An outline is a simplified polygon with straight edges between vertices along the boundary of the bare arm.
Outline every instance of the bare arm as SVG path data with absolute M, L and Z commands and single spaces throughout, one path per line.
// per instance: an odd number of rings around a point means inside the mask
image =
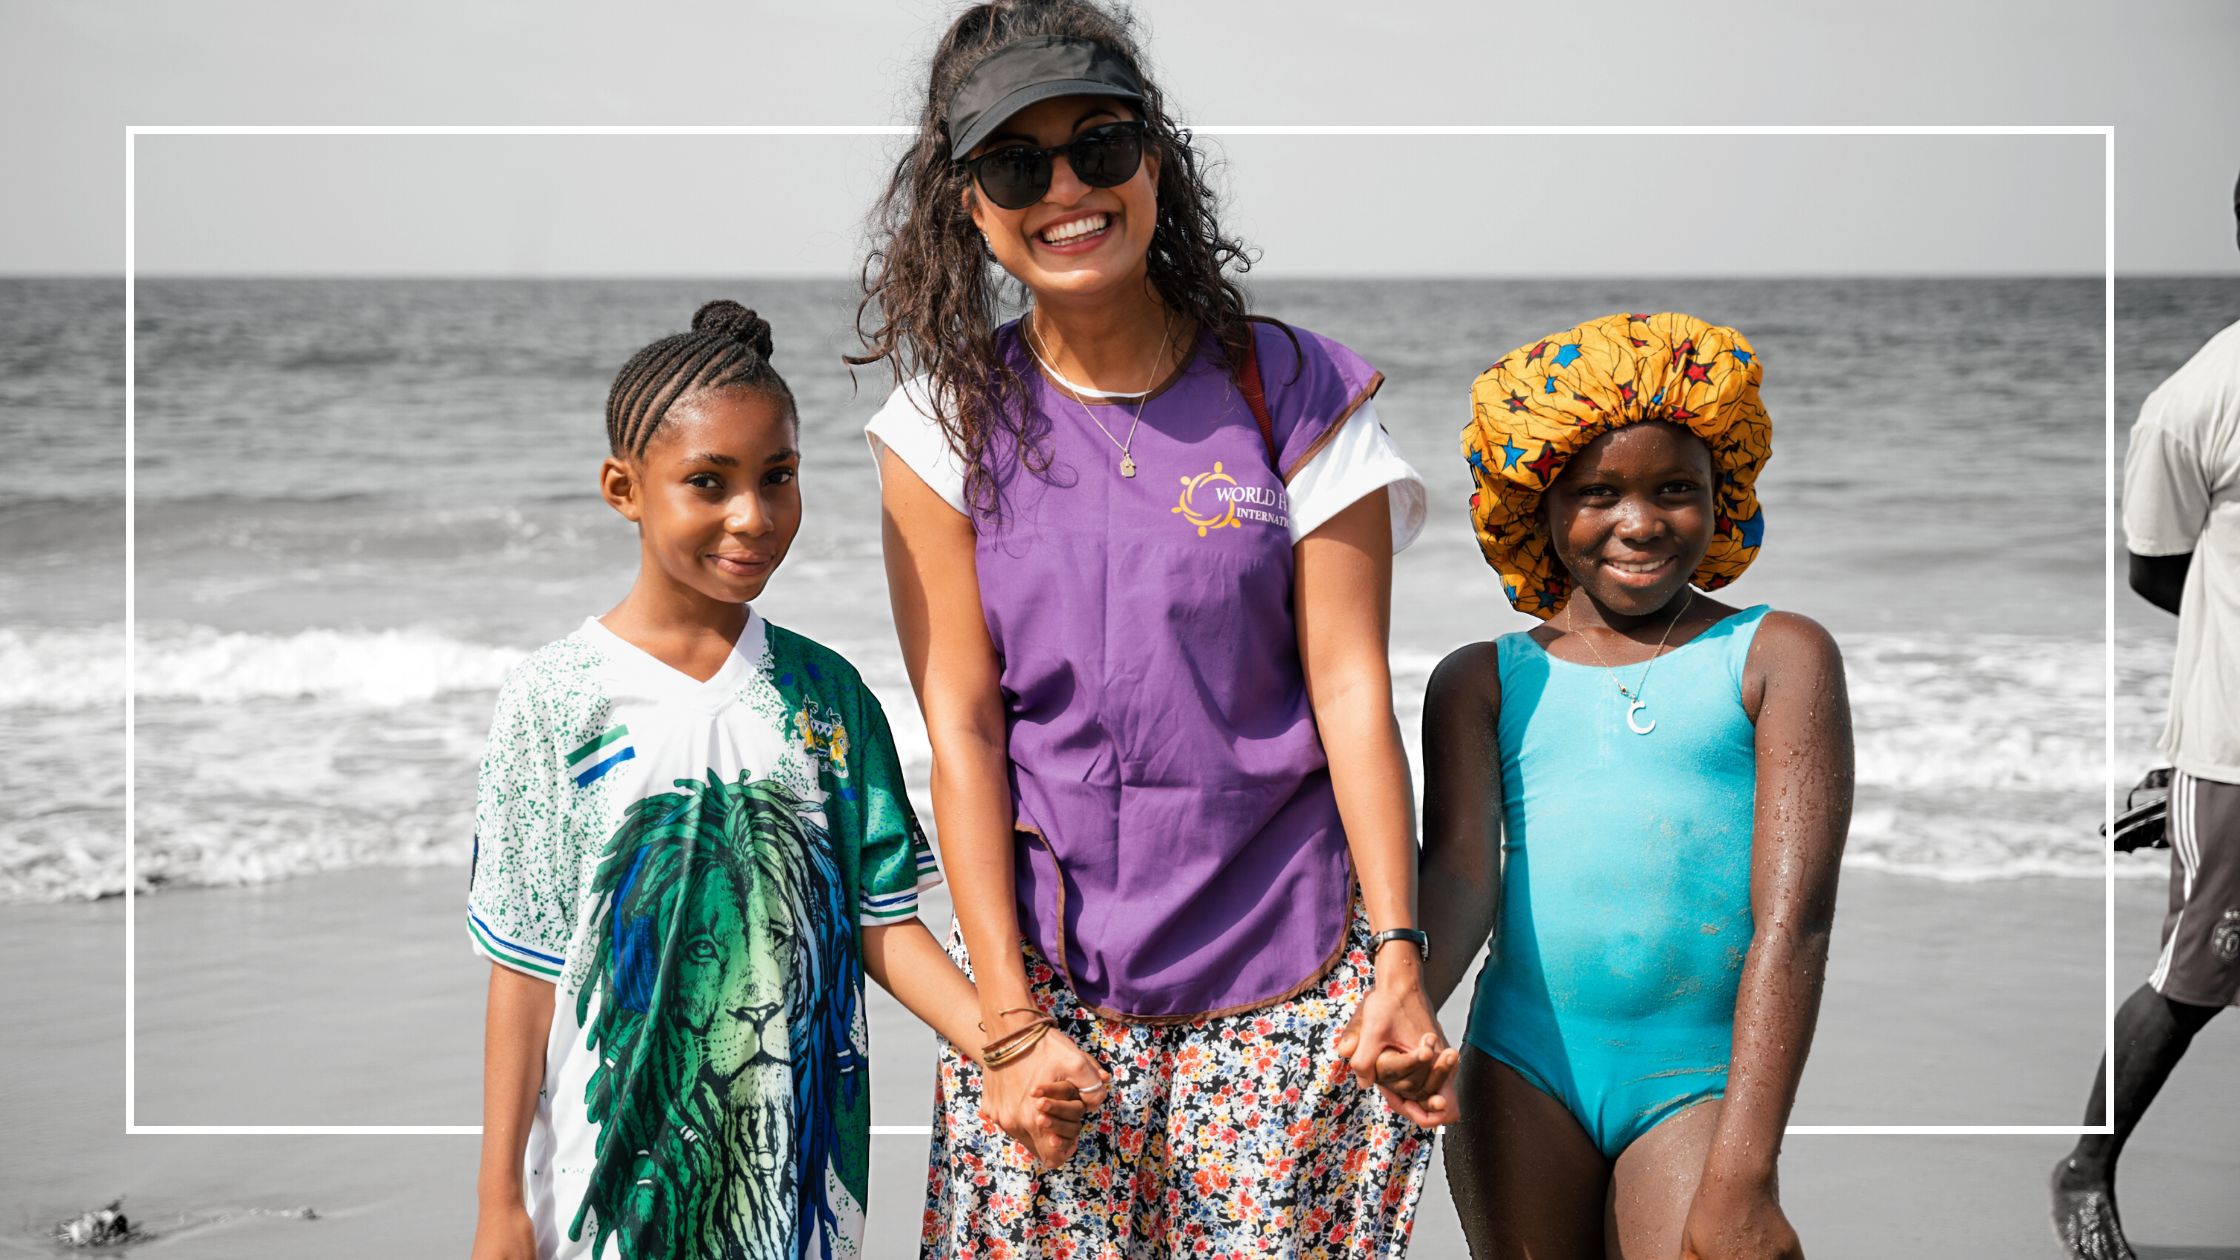
M 1806 618 L 1775 612 L 1761 625 L 1745 671 L 1745 706 L 1754 690 L 1757 767 L 1751 873 L 1753 936 L 1737 993 L 1727 1093 L 1687 1226 L 1688 1255 L 1795 1255 L 1795 1237 L 1775 1204 L 1775 1164 L 1815 1025 L 1828 954 L 1840 861 L 1849 824 L 1854 782 L 1852 730 L 1840 653 L 1826 631 Z
M 1299 646 L 1309 700 L 1329 761 L 1332 786 L 1373 931 L 1417 927 L 1413 795 L 1392 703 L 1388 656 L 1391 573 L 1389 510 L 1381 490 L 1356 502 L 1297 544 L 1295 605 Z M 1421 978 L 1414 947 L 1396 942 L 1379 960 L 1381 977 L 1413 983 Z
M 1417 927 L 1413 794 L 1392 705 L 1388 652 L 1391 578 L 1390 509 L 1381 489 L 1355 502 L 1298 543 L 1295 555 L 1295 618 L 1307 693 L 1328 759 L 1332 786 L 1372 931 Z M 1354 1070 L 1365 1085 L 1374 1079 L 1377 1055 L 1389 1047 L 1418 1053 L 1441 1064 L 1421 1103 L 1387 1093 L 1388 1098 L 1418 1124 L 1444 1123 L 1446 1102 L 1439 1092 L 1452 1058 L 1424 992 L 1421 956 L 1411 943 L 1394 942 L 1383 947 L 1375 960 L 1375 987 L 1363 1003 L 1353 1047 Z
M 951 1044 L 973 1048 L 1032 1021 L 1033 1001 L 1021 953 L 1005 716 L 1000 695 L 1000 671 L 980 602 L 971 520 L 946 503 L 898 456 L 882 451 L 883 547 L 890 594 L 904 661 L 924 716 L 933 755 L 932 804 L 948 883 L 972 968 L 978 1013 L 969 1038 Z M 1103 1075 L 1064 1035 L 1052 1031 L 1027 1055 L 985 1076 L 987 1107 L 1004 1130 L 1026 1141 L 1036 1088 L 1069 1081 L 1096 1101 Z
M 487 997 L 484 1078 L 484 1106 L 480 1169 L 477 1182 L 479 1212 L 472 1253 L 476 1260 L 526 1260 L 537 1253 L 526 1209 L 522 1183 L 522 1158 L 543 1075 L 556 989 L 551 982 L 493 963 Z
M 1500 848 L 1503 792 L 1497 734 L 1500 700 L 1497 648 L 1489 641 L 1460 647 L 1441 662 L 1428 683 L 1423 718 L 1423 748 L 1425 769 L 1422 901 L 1426 931 L 1437 946 L 1425 971 L 1425 987 L 1434 1010 L 1441 1007 L 1463 981 L 1496 924 L 1500 891 Z
M 998 1023 L 997 1010 L 1033 1005 L 1018 944 L 1021 936 L 1015 907 L 1014 820 L 1007 773 L 1007 745 L 996 655 L 980 607 L 972 525 L 891 452 L 882 453 L 883 544 L 889 589 L 904 661 L 925 719 L 933 754 L 932 799 L 943 861 L 977 986 L 980 1017 L 993 1034 L 1021 1021 L 1016 1014 Z
M 980 1019 L 979 1001 L 972 983 L 958 969 L 921 921 L 913 917 L 901 922 L 862 928 L 865 973 L 895 997 L 914 1015 L 968 1057 L 978 1061 L 978 1048 L 988 1037 L 975 1026 Z

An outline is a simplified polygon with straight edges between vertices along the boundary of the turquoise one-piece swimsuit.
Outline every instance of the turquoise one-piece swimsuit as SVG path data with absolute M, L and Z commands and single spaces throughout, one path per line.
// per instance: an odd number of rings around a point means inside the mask
M 1501 689 L 1498 730 L 1505 821 L 1500 917 L 1489 962 L 1481 969 L 1467 1030 L 1467 1041 L 1565 1105 L 1607 1159 L 1655 1126 L 1701 1101 L 1724 1096 L 1739 978 L 1754 929 L 1749 903 L 1756 733 L 1740 699 L 1745 657 L 1766 609 L 1763 605 L 1732 615 L 1655 661 L 1630 730 L 1628 703 L 1614 681 L 1631 686 L 1642 671 L 1639 663 L 1609 670 L 1554 658 L 1526 633 L 1513 633 L 1496 641 Z

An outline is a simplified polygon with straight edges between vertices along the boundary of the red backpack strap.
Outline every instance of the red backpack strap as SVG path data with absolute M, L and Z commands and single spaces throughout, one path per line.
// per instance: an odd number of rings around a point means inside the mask
M 1270 465 L 1281 473 L 1279 454 L 1272 423 L 1266 404 L 1264 386 L 1257 359 L 1256 336 L 1248 325 L 1246 343 L 1239 369 L 1238 381 L 1239 389 L 1252 413 L 1267 451 Z

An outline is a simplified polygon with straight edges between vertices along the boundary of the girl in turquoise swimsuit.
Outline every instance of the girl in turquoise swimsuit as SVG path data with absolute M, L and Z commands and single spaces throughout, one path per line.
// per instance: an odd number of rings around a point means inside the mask
M 1776 1257 L 1802 1254 L 1775 1196 L 1775 1160 L 1816 1017 L 1852 791 L 1852 747 L 1841 661 L 1828 633 L 1797 614 L 1729 606 L 1704 593 L 1729 583 L 1754 559 L 1764 533 L 1753 482 L 1768 453 L 1769 426 L 1757 392 L 1763 369 L 1740 334 L 1682 315 L 1615 315 L 1518 349 L 1479 378 L 1463 443 L 1477 485 L 1471 506 L 1482 546 L 1513 604 L 1545 624 L 1455 651 L 1436 670 L 1427 693 L 1423 921 L 1436 947 L 1425 977 L 1435 1004 L 1452 992 L 1490 931 L 1456 1088 L 1461 1120 L 1448 1129 L 1448 1175 L 1474 1257 Z

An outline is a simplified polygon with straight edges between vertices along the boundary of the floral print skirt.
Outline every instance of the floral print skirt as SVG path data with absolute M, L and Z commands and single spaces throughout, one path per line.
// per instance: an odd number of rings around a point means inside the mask
M 1434 1136 L 1391 1112 L 1377 1091 L 1360 1087 L 1331 1047 L 1370 985 L 1369 924 L 1357 902 L 1343 952 L 1328 974 L 1299 996 L 1254 1010 L 1179 1024 L 1150 1025 L 1103 1018 L 1081 1007 L 1062 977 L 1031 945 L 1023 946 L 1029 983 L 1038 1004 L 1113 1077 L 1107 1101 L 1087 1118 L 1076 1154 L 1059 1170 L 1041 1170 L 1028 1152 L 980 1114 L 981 1069 L 942 1043 L 921 1255 L 942 1260 L 1147 1260 L 1181 1256 L 1228 1257 L 1368 1258 L 1404 1255 Z M 947 950 L 960 966 L 968 965 L 960 933 L 952 929 Z

